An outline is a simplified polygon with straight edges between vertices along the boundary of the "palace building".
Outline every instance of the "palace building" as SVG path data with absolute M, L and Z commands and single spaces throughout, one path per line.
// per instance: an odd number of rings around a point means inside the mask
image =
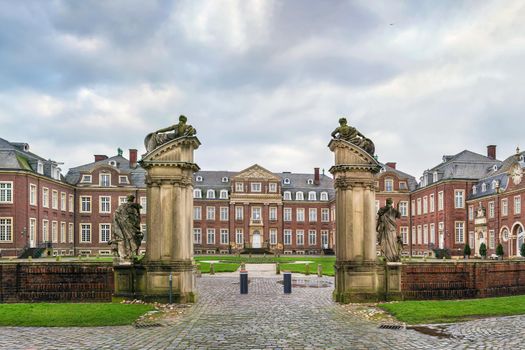
M 137 150 L 131 149 L 126 159 L 120 150 L 116 156 L 94 155 L 94 162 L 72 168 L 63 176 L 58 162 L 33 154 L 26 143 L 15 143 L 0 139 L 0 251 L 2 256 L 57 255 L 111 255 L 111 228 L 114 211 L 132 193 L 142 208 L 142 228 L 145 241 L 148 235 L 146 224 L 147 203 L 144 171 L 137 162 Z M 397 222 L 405 255 L 428 255 L 435 249 L 447 249 L 454 255 L 461 255 L 467 242 L 476 255 L 481 243 L 486 243 L 489 254 L 494 254 L 498 244 L 502 243 L 506 256 L 517 256 L 524 241 L 525 216 L 520 207 L 525 191 L 525 181 L 521 181 L 524 166 L 524 152 L 519 152 L 502 161 L 496 160 L 496 146 L 490 145 L 485 155 L 466 150 L 454 155 L 443 157 L 443 161 L 425 172 L 418 183 L 414 177 L 399 170 L 393 162 L 383 164 L 376 181 L 376 210 L 385 205 L 387 198 L 391 198 L 401 214 Z M 283 254 L 317 254 L 333 252 L 335 241 L 335 192 L 332 178 L 318 168 L 307 174 L 284 172 L 275 173 L 256 164 L 240 171 L 200 171 L 194 174 L 194 217 L 193 228 L 194 250 L 196 254 L 255 252 L 267 251 Z

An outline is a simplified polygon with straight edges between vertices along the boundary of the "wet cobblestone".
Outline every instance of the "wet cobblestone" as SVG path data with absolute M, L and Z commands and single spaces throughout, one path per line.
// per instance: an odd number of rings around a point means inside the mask
M 294 288 L 291 295 L 283 295 L 283 285 L 276 282 L 282 277 L 251 279 L 248 295 L 239 295 L 238 277 L 205 276 L 198 279 L 199 302 L 168 326 L 143 329 L 130 326 L 85 328 L 40 328 L 8 327 L 0 328 L 0 349 L 7 349 L 288 349 L 496 349 L 523 348 L 521 339 L 525 325 L 525 316 L 506 317 L 476 320 L 458 324 L 435 326 L 452 337 L 440 338 L 408 329 L 395 330 L 379 329 L 377 324 L 354 316 L 342 307 L 332 302 L 331 297 L 332 288 Z

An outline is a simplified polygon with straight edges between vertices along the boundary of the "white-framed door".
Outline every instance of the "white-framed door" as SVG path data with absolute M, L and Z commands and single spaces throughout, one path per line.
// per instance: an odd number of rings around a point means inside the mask
M 35 248 L 37 244 L 36 238 L 37 236 L 36 232 L 37 230 L 36 223 L 36 219 L 34 218 L 30 218 L 29 221 L 29 233 L 28 231 L 29 239 L 28 237 L 29 243 L 29 247 L 31 248 Z
M 260 231 L 255 231 L 252 236 L 252 248 L 261 248 L 262 246 L 262 241 L 261 236 L 259 232 Z

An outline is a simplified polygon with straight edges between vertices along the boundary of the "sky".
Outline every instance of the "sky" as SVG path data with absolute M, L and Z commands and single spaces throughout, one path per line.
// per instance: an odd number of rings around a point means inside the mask
M 489 1 L 389 1 L 246 0 L 180 1 L 148 0 L 18 1 L 0 0 L 0 137 L 12 141 L 29 143 L 32 152 L 63 163 L 62 170 L 92 162 L 94 154 L 116 155 L 118 149 L 137 148 L 142 155 L 145 151 L 143 140 L 147 133 L 176 123 L 180 114 L 186 115 L 202 144 L 194 156 L 202 170 L 241 170 L 256 163 L 275 173 L 285 171 L 311 173 L 316 166 L 328 171 L 334 160 L 327 144 L 340 116 L 346 116 L 350 124 L 374 141 L 380 162 L 397 162 L 397 168 L 419 178 L 424 170 L 439 164 L 443 154 L 455 154 L 468 149 L 485 155 L 488 144 L 496 144 L 499 160 L 514 154 L 517 145 L 524 148 L 525 106 L 525 2 L 521 0 Z

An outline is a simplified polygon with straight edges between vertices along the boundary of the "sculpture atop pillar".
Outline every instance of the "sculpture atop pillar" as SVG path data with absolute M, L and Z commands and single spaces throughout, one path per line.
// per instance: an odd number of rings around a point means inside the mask
M 182 114 L 179 118 L 179 123 L 173 125 L 165 128 L 160 129 L 147 135 L 144 141 L 145 147 L 148 153 L 155 149 L 161 145 L 166 143 L 179 137 L 186 136 L 192 136 L 196 134 L 196 129 L 190 125 L 186 123 L 188 118 Z
M 347 125 L 347 119 L 343 116 L 339 121 L 340 126 L 335 129 L 331 134 L 332 138 L 337 139 L 344 140 L 349 142 L 361 148 L 374 157 L 375 149 L 375 145 L 371 140 L 367 138 L 355 128 L 351 126 Z
M 140 225 L 140 204 L 135 203 L 135 195 L 129 195 L 126 202 L 122 204 L 116 209 L 113 220 L 112 231 L 112 239 L 107 243 L 113 246 L 113 251 L 115 252 L 121 263 L 131 263 L 138 255 L 138 251 L 143 238 Z
M 379 209 L 378 214 L 376 230 L 378 235 L 378 242 L 381 248 L 381 253 L 388 262 L 395 262 L 400 261 L 400 257 L 402 245 L 402 239 L 397 233 L 397 228 L 396 219 L 400 217 L 400 212 L 392 206 L 392 198 L 387 198 L 385 206 Z

